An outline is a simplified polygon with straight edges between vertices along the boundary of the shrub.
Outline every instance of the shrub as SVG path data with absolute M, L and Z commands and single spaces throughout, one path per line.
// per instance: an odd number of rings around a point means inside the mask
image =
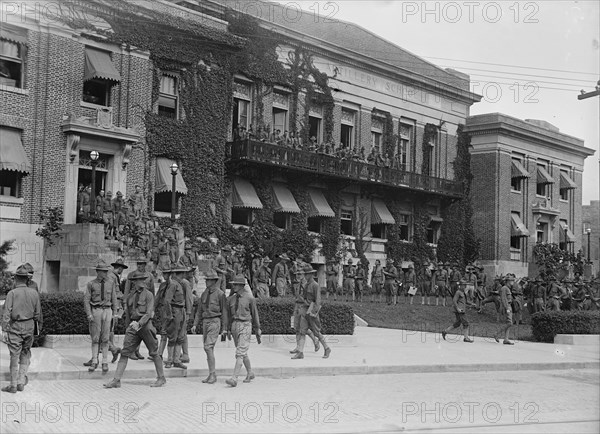
M 558 334 L 600 334 L 600 311 L 557 311 L 555 312 L 541 312 L 535 313 L 532 317 L 532 334 L 537 341 L 546 342 L 554 342 L 554 337 Z
M 83 292 L 66 292 L 65 293 L 41 294 L 41 302 L 43 317 L 43 326 L 38 340 L 43 340 L 43 336 L 54 335 L 89 334 L 88 322 L 83 305 Z M 296 334 L 290 326 L 290 319 L 294 310 L 294 301 L 289 298 L 282 299 L 276 298 L 257 302 L 261 325 L 262 334 Z M 325 303 L 322 308 L 321 313 L 322 333 L 327 334 L 354 334 L 354 316 L 351 307 L 346 305 Z M 115 329 L 115 334 L 125 334 L 124 320 L 120 320 Z M 193 323 L 193 318 L 189 318 L 188 327 L 188 333 Z

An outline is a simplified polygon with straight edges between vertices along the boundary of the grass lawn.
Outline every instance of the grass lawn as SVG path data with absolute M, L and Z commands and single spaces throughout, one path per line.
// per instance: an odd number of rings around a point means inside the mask
M 352 307 L 356 315 L 363 319 L 372 327 L 399 329 L 439 333 L 454 322 L 455 318 L 450 302 L 446 307 L 421 305 L 421 299 L 418 295 L 411 306 L 407 298 L 401 297 L 399 304 L 395 306 L 389 306 L 385 303 L 373 303 L 367 298 L 362 302 L 348 302 Z M 496 315 L 495 308 L 492 304 L 488 304 L 481 315 L 474 309 L 468 309 L 466 317 L 470 324 L 470 336 L 487 337 L 493 337 L 502 324 L 496 321 Z M 517 329 L 515 325 L 511 331 L 511 339 L 534 341 L 531 331 L 529 312 L 525 309 L 523 313 L 523 323 Z M 458 333 L 460 330 L 455 330 L 451 333 Z

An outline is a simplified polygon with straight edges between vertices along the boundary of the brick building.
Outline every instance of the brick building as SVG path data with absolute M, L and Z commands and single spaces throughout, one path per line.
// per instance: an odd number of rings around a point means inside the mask
M 558 128 L 544 121 L 534 120 L 522 120 L 498 113 L 468 117 L 465 130 L 471 135 L 472 156 L 474 219 L 475 234 L 481 239 L 481 261 L 490 275 L 512 272 L 522 277 L 533 271 L 532 249 L 537 242 L 556 243 L 563 249 L 576 253 L 582 248 L 582 176 L 584 160 L 595 152 L 585 147 L 583 141 L 560 132 Z
M 594 273 L 598 273 L 600 270 L 600 201 L 592 201 L 587 205 L 582 205 L 582 245 L 585 257 L 588 258 L 588 236 L 589 238 L 589 257 L 594 265 Z

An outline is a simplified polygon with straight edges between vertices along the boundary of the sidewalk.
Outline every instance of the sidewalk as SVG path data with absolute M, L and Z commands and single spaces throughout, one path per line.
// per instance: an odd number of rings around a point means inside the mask
M 316 354 L 309 338 L 305 350 L 305 358 L 301 360 L 291 360 L 289 352 L 295 345 L 293 336 L 263 336 L 263 345 L 252 342 L 249 353 L 255 373 L 261 377 L 282 378 L 305 376 L 362 374 L 497 371 L 600 368 L 600 345 L 582 346 L 549 344 L 517 341 L 514 346 L 504 346 L 489 338 L 475 338 L 474 344 L 462 343 L 462 336 L 448 335 L 444 342 L 440 335 L 423 332 L 357 327 L 353 337 L 326 336 L 333 350 L 329 359 L 322 359 L 323 350 Z M 99 379 L 103 377 L 101 370 L 90 374 L 82 364 L 90 358 L 91 348 L 87 339 L 79 337 L 56 344 L 55 348 L 34 348 L 29 374 L 30 379 L 44 380 L 65 379 Z M 208 374 L 205 354 L 200 343 L 201 336 L 190 336 L 190 362 L 186 371 L 176 368 L 165 369 L 166 377 L 204 377 Z M 229 375 L 234 364 L 234 351 L 232 343 L 219 341 L 215 349 L 218 376 Z M 153 378 L 155 374 L 153 363 L 148 359 L 129 362 L 124 378 Z M 3 380 L 9 380 L 9 351 L 3 343 L 0 347 L 0 370 Z M 110 372 L 104 376 L 110 378 L 116 367 L 116 363 L 109 364 Z M 141 355 L 148 356 L 147 350 L 142 344 Z

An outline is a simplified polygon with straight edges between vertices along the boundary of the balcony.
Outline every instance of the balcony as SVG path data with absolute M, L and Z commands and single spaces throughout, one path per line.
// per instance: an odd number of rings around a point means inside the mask
M 350 180 L 359 182 L 431 193 L 458 198 L 462 197 L 463 191 L 462 186 L 459 182 L 395 169 L 382 167 L 359 161 L 348 159 L 342 159 L 330 155 L 295 149 L 279 145 L 250 140 L 229 143 L 229 161 L 234 164 L 243 164 L 254 163 L 276 167 L 281 167 L 314 174 L 319 176 Z
M 532 205 L 532 212 L 535 214 L 543 214 L 552 216 L 556 216 L 560 215 L 561 211 L 552 207 L 550 199 L 537 199 Z

